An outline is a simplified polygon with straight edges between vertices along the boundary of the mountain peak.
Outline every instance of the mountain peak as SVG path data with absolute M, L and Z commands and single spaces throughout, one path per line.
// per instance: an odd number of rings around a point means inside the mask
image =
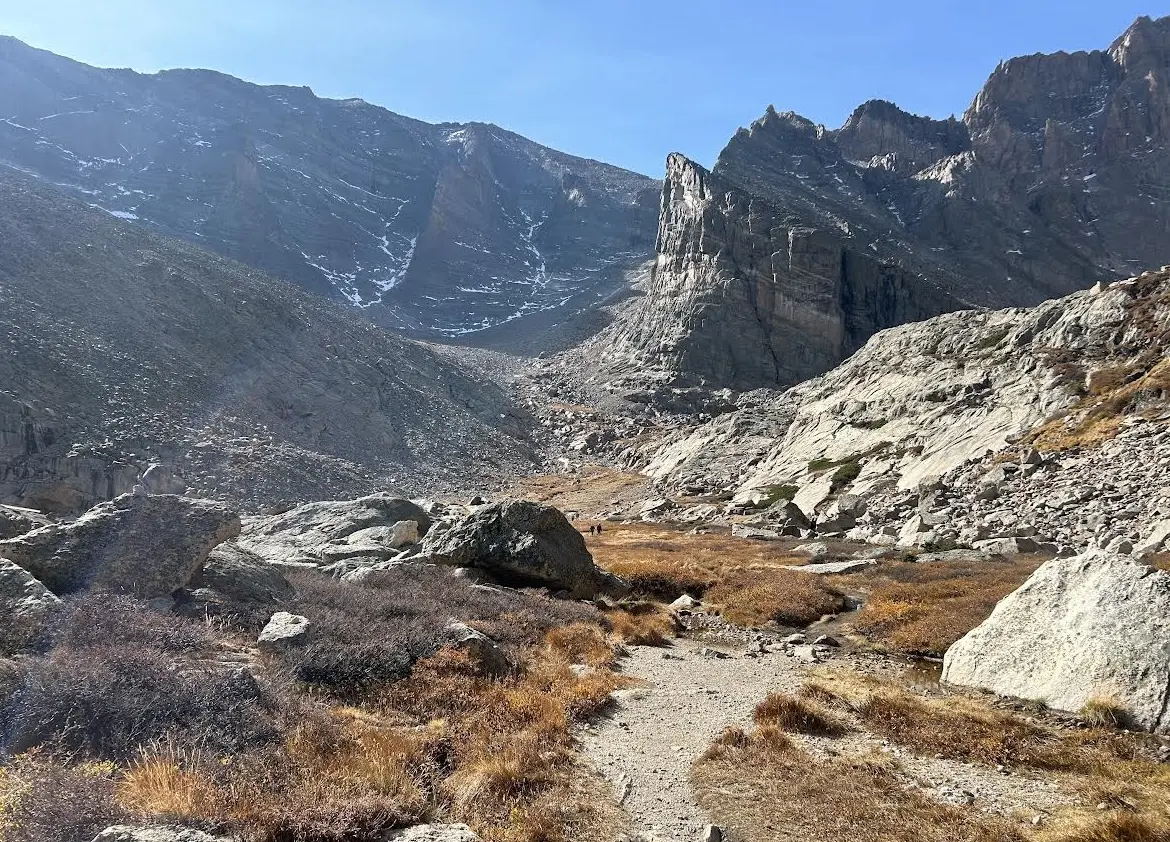
M 1108 52 L 1113 59 L 1128 72 L 1143 72 L 1153 67 L 1165 67 L 1170 65 L 1170 16 L 1159 18 L 1141 16 L 1111 45 Z

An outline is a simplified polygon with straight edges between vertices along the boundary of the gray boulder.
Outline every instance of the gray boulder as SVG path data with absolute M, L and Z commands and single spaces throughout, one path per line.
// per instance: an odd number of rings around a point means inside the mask
M 387 559 L 397 555 L 400 547 L 415 542 L 431 528 L 431 519 L 424 509 L 412 501 L 388 494 L 376 494 L 355 500 L 314 502 L 299 506 L 282 513 L 249 520 L 236 544 L 269 562 L 281 564 L 327 564 L 357 556 Z M 408 522 L 416 524 L 412 530 Z
M 769 541 L 778 540 L 782 537 L 780 533 L 774 530 L 751 526 L 737 523 L 732 525 L 732 535 L 736 537 L 756 540 Z
M 583 537 L 558 509 L 527 501 L 510 500 L 482 508 L 443 531 L 427 536 L 423 546 L 421 560 L 450 566 L 481 569 L 502 581 L 523 585 L 533 585 L 568 591 L 575 598 L 589 599 L 603 593 L 619 595 L 627 591 L 624 583 L 618 578 L 599 569 L 594 563 Z
M 312 627 L 312 623 L 308 618 L 286 612 L 277 612 L 271 618 L 258 637 L 257 642 L 260 648 L 270 650 L 282 650 L 300 644 L 306 641 Z
M 1008 556 L 1040 552 L 1041 545 L 1031 538 L 1023 537 L 1004 537 L 978 541 L 972 544 L 973 548 L 989 555 L 997 555 Z
M 495 677 L 500 677 L 513 671 L 515 667 L 497 642 L 487 635 L 461 622 L 453 621 L 445 629 L 449 643 L 453 648 L 467 653 L 484 672 Z
M 1002 695 L 1041 701 L 1053 708 L 1076 712 L 1093 699 L 1109 700 L 1123 708 L 1136 725 L 1151 730 L 1170 733 L 1170 575 L 1128 558 L 1093 549 L 1077 557 L 1055 559 L 1044 564 L 1021 587 L 1000 602 L 987 620 L 949 648 L 944 660 L 943 681 L 953 684 L 984 689 Z
M 1143 539 L 1137 546 L 1135 552 L 1140 555 L 1150 554 L 1160 552 L 1165 548 L 1170 537 L 1170 519 L 1163 519 L 1153 524 Z
M 61 601 L 27 571 L 4 558 L 0 558 L 0 651 L 10 646 L 16 648 L 39 633 Z
M 236 842 L 235 837 L 214 836 L 197 829 L 172 826 L 128 826 L 120 825 L 108 828 L 100 833 L 92 842 Z
M 240 517 L 220 503 L 168 495 L 139 495 L 128 494 L 97 506 L 70 524 L 44 526 L 16 538 L 0 541 L 0 554 L 24 568 L 58 596 L 88 589 L 102 589 L 131 594 L 144 599 L 166 596 L 185 586 L 203 566 L 213 548 L 240 533 Z
M 770 520 L 774 520 L 783 527 L 781 532 L 786 535 L 799 535 L 801 530 L 807 530 L 811 528 L 811 522 L 800 507 L 794 502 L 790 500 L 781 500 L 774 504 L 766 510 L 766 515 Z
M 212 550 L 202 570 L 193 577 L 188 585 L 201 596 L 201 601 L 222 602 L 264 607 L 275 607 L 286 603 L 295 596 L 295 591 L 279 567 L 268 563 L 258 556 L 229 542 Z
M 41 526 L 48 525 L 49 520 L 35 510 L 6 506 L 0 506 L 0 540 L 16 537 Z

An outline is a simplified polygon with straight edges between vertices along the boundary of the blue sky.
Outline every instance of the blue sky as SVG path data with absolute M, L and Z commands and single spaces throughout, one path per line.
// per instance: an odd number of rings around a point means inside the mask
M 1160 15 L 1170 10 L 1128 0 L 894 0 L 888 3 L 854 0 L 672 0 L 162 0 L 0 0 L 0 32 L 88 63 L 151 71 L 167 67 L 210 67 L 257 82 L 308 85 L 323 96 L 357 96 L 404 114 L 431 121 L 488 120 L 564 151 L 604 160 L 657 176 L 669 151 L 680 151 L 709 165 L 737 127 L 750 123 L 771 103 L 835 127 L 864 99 L 887 98 L 914 112 L 939 117 L 962 112 L 1000 59 L 1032 52 L 1103 48 L 1140 14 Z

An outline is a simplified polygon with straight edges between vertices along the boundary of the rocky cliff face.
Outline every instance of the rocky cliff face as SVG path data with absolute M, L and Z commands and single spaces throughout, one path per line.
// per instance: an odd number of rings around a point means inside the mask
M 459 337 L 488 344 L 520 334 L 518 322 L 541 324 L 587 307 L 624 285 L 624 272 L 651 256 L 658 184 L 646 177 L 551 150 L 489 124 L 429 125 L 356 100 L 338 101 L 317 98 L 308 88 L 260 87 L 214 72 L 181 70 L 149 75 L 93 68 L 0 37 L 0 162 L 68 191 L 113 214 L 246 263 L 350 306 L 377 323 L 425 336 Z
M 1025 306 L 1165 262 L 1170 256 L 1170 211 L 1164 197 L 1170 180 L 1170 20 L 1140 19 L 1107 51 L 1029 56 L 999 66 L 963 118 L 940 121 L 910 115 L 887 102 L 866 102 L 837 131 L 773 110 L 731 139 L 711 174 L 675 155 L 670 159 L 664 188 L 655 276 L 643 305 L 616 332 L 607 366 L 619 372 L 650 365 L 669 379 L 701 378 L 716 386 L 788 385 L 826 370 L 883 327 L 965 306 Z
M 737 190 L 721 177 L 676 154 L 669 159 L 662 204 L 657 265 L 641 308 L 620 327 L 618 351 L 606 360 L 613 371 L 643 372 L 647 367 L 683 372 L 701 384 L 733 385 L 746 388 L 796 382 L 827 369 L 862 345 L 873 332 L 959 306 L 956 300 L 897 266 L 850 247 L 847 240 L 831 229 L 807 226 L 765 199 Z
M 358 493 L 390 487 L 416 493 L 455 488 L 460 480 L 479 487 L 530 465 L 529 419 L 496 387 L 477 382 L 423 345 L 391 335 L 348 310 L 211 253 L 148 232 L 45 187 L 36 180 L 0 171 L 0 501 L 59 511 L 79 509 L 141 486 L 156 492 L 192 491 L 253 506 Z M 459 478 L 449 476 L 452 463 L 462 466 Z

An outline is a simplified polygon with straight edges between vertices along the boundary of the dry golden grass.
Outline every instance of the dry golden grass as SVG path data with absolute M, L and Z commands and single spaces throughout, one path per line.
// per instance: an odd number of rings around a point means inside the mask
M 847 839 L 859 842 L 1016 842 L 1024 837 L 1008 822 L 946 806 L 908 788 L 885 758 L 863 755 L 819 760 L 772 727 L 762 726 L 750 735 L 738 730 L 725 733 L 693 768 L 692 780 L 699 802 L 717 823 L 731 830 L 734 836 L 760 842 L 781 842 Z
M 693 767 L 693 782 L 700 801 L 716 821 L 726 824 L 736 835 L 753 840 L 823 840 L 840 838 L 892 842 L 953 839 L 986 842 L 1170 842 L 1170 769 L 1146 757 L 1149 738 L 1102 728 L 1068 729 L 1037 724 L 971 697 L 918 692 L 902 682 L 877 679 L 846 670 L 825 670 L 806 683 L 796 698 L 772 695 L 761 704 L 752 733 L 734 727 L 724 732 Z M 898 761 L 887 753 L 844 747 L 827 753 L 806 751 L 792 731 L 825 734 L 816 722 L 809 728 L 807 710 L 849 720 L 857 727 L 908 749 L 921 758 L 940 757 L 984 766 L 993 775 L 992 765 L 1006 763 L 1016 771 L 1055 782 L 1078 805 L 1057 809 L 1039 828 L 1011 819 L 998 819 L 978 808 L 944 806 L 920 791 Z
M 174 746 L 168 746 L 164 749 L 144 752 L 143 757 L 126 771 L 118 787 L 118 797 L 123 806 L 133 814 L 144 816 L 166 816 L 178 818 L 202 817 L 216 814 L 220 806 L 220 796 L 212 780 L 200 770 L 203 765 L 198 758 L 186 756 Z
M 808 556 L 792 553 L 792 542 L 766 542 L 734 537 L 725 533 L 690 534 L 685 530 L 657 524 L 606 525 L 601 536 L 589 537 L 589 547 L 599 565 L 627 580 L 636 593 L 669 601 L 685 593 L 697 596 L 732 574 L 808 563 Z
M 590 773 L 577 762 L 570 734 L 571 723 L 600 712 L 623 681 L 611 671 L 615 647 L 601 627 L 580 623 L 548 632 L 545 645 L 529 652 L 521 673 L 499 681 L 483 675 L 469 655 L 449 648 L 415 665 L 412 675 L 367 698 L 362 708 L 310 709 L 278 748 L 228 759 L 185 756 L 164 748 L 147 754 L 122 777 L 119 802 L 137 817 L 223 822 L 262 842 L 371 839 L 388 828 L 431 818 L 467 822 L 489 842 L 552 842 L 610 836 L 618 820 Z
M 1170 572 L 1170 552 L 1161 552 L 1149 556 L 1146 560 L 1148 564 L 1156 569 L 1166 572 Z
M 825 582 L 820 576 L 780 569 L 771 569 L 729 574 L 706 593 L 705 602 L 716 609 L 728 621 L 744 627 L 757 627 L 773 621 L 784 626 L 804 627 L 826 615 L 839 613 L 844 606 L 844 596 Z
M 1095 817 L 1084 819 L 1072 827 L 1061 827 L 1053 833 L 1041 835 L 1043 842 L 1170 842 L 1170 821 L 1125 813 L 1116 813 L 1101 817 Z
M 612 509 L 615 501 L 632 509 L 651 496 L 650 479 L 644 475 L 623 472 L 603 466 L 590 465 L 581 467 L 574 475 L 555 474 L 524 478 L 513 491 L 514 496 L 552 505 L 566 512 L 579 512 L 586 514 Z
M 753 719 L 759 727 L 771 725 L 781 729 L 800 733 L 830 736 L 840 736 L 849 730 L 845 722 L 839 717 L 813 701 L 806 698 L 798 698 L 784 694 L 773 693 L 756 706 Z
M 926 756 L 935 756 L 990 765 L 1003 764 L 1039 770 L 1095 773 L 1112 764 L 1138 762 L 1142 755 L 1142 738 L 1105 728 L 1057 729 L 1025 721 L 1014 714 L 969 697 L 955 694 L 928 699 L 899 683 L 883 681 L 847 671 L 825 670 L 806 683 L 799 695 L 853 714 L 866 729 Z
M 1138 409 L 1144 396 L 1163 395 L 1170 389 L 1170 361 L 1159 354 L 1144 353 L 1135 357 L 1130 364 L 1105 368 L 1091 374 L 1088 393 L 1065 416 L 1045 423 L 1030 435 L 1031 444 L 1042 450 L 1060 451 L 1078 447 L 1094 447 L 1115 437 L 1125 417 Z
M 1020 586 L 1046 560 L 1039 556 L 1022 556 L 1014 559 L 939 563 L 886 562 L 848 579 L 836 578 L 834 582 L 867 593 L 865 600 L 852 627 L 881 648 L 904 653 L 941 656 L 952 644 L 986 619 L 999 601 Z
M 1091 726 L 1105 728 L 1127 728 L 1130 723 L 1130 718 L 1123 704 L 1113 697 L 1092 697 L 1082 708 L 1079 712 L 1081 719 Z
M 623 643 L 631 645 L 663 646 L 668 644 L 677 634 L 680 629 L 677 617 L 658 603 L 650 602 L 640 602 L 621 605 L 603 612 L 612 627 L 613 634 Z

